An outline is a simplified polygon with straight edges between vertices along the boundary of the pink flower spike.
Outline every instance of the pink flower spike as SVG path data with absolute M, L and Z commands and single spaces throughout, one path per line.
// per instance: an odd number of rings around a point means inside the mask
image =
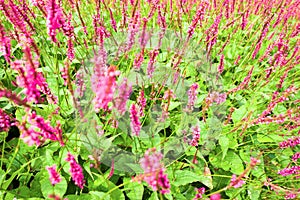
M 122 116 L 125 113 L 126 109 L 126 104 L 129 98 L 132 91 L 132 87 L 130 83 L 129 84 L 127 78 L 124 78 L 121 84 L 119 85 L 117 89 L 118 93 L 115 99 L 114 100 L 114 106 L 118 111 Z
M 63 15 L 62 11 L 59 5 L 58 6 L 55 0 L 50 0 L 49 2 L 48 0 L 47 11 L 47 23 L 48 33 L 52 41 L 55 43 L 57 42 L 56 35 L 56 30 L 61 28 L 64 24 Z
M 9 115 L 7 115 L 0 107 L 0 132 L 4 131 L 8 131 L 9 129 L 13 124 L 12 122 L 11 124 L 11 120 Z
M 51 183 L 53 186 L 58 183 L 61 182 L 61 178 L 59 174 L 56 169 L 56 165 L 52 165 L 54 166 L 47 166 L 46 168 L 49 174 L 49 178 Z
M 192 111 L 195 103 L 197 99 L 198 90 L 197 92 L 197 90 L 199 86 L 197 83 L 196 83 L 192 84 L 192 85 L 188 91 L 188 103 L 186 107 L 187 112 L 188 111 Z
M 220 75 L 223 71 L 224 69 L 224 55 L 222 54 L 220 59 L 220 63 L 218 67 L 218 71 Z
M 214 194 L 210 196 L 210 200 L 220 200 L 221 199 L 221 195 L 218 193 L 216 194 Z
M 190 143 L 191 146 L 198 146 L 198 144 L 200 137 L 200 130 L 199 126 L 196 126 L 191 128 L 192 130 L 193 137 Z
M 137 99 L 137 103 L 139 108 L 139 115 L 140 117 L 144 116 L 144 112 L 146 105 L 146 101 L 147 101 L 145 97 L 144 90 L 141 90 L 139 93 L 139 95 Z
M 234 174 L 233 174 L 231 179 L 230 186 L 233 186 L 234 188 L 238 188 L 245 184 L 245 181 L 237 179 L 236 175 Z
M 130 108 L 130 116 L 131 122 L 130 124 L 133 135 L 138 136 L 139 136 L 141 128 L 141 123 L 139 119 L 139 115 L 137 107 L 135 104 L 132 104 Z
M 165 194 L 170 192 L 169 187 L 170 189 L 170 184 L 166 174 L 164 174 L 165 169 L 161 163 L 163 156 L 161 153 L 156 151 L 156 148 L 151 148 L 146 151 L 144 156 L 140 161 L 141 166 L 144 170 L 144 174 L 140 176 L 143 178 L 141 179 L 148 183 L 151 188 L 155 191 L 159 191 L 161 194 Z
M 295 153 L 292 157 L 292 159 L 295 163 L 299 158 L 300 160 L 300 152 Z
M 69 152 L 68 152 L 66 160 L 67 161 L 70 163 L 70 171 L 72 179 L 79 188 L 83 189 L 85 182 L 82 168 L 76 161 L 73 155 Z
M 293 166 L 289 168 L 285 168 L 279 171 L 278 174 L 282 175 L 283 176 L 288 176 L 294 174 L 299 174 L 300 172 L 300 166 Z
M 199 188 L 195 188 L 195 189 L 197 192 L 196 196 L 192 199 L 194 200 L 198 200 L 202 198 L 202 196 L 205 192 L 205 188 L 203 187 Z

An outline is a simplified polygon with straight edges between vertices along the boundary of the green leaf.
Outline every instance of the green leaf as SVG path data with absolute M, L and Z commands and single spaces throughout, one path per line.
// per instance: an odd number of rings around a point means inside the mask
M 249 185 L 248 184 L 248 188 L 247 192 L 251 200 L 256 200 L 260 199 L 259 196 L 260 198 L 261 188 L 259 186 Z
M 22 186 L 18 188 L 14 190 L 13 189 L 13 193 L 15 193 L 15 196 L 19 198 L 29 198 L 31 194 L 30 190 L 29 188 L 25 186 Z
M 14 194 L 9 192 L 7 193 L 6 194 L 4 199 L 3 197 L 5 196 L 2 196 L 0 192 L 0 195 L 1 199 L 8 200 L 12 200 L 17 196 Z M 4 195 L 5 193 L 3 194 Z
M 175 173 L 175 180 L 172 184 L 176 186 L 178 186 L 185 185 L 190 183 L 199 181 L 201 178 L 202 177 L 190 171 L 184 170 L 177 170 Z
M 108 196 L 107 195 L 104 199 L 103 196 L 104 198 L 105 194 L 104 192 L 93 191 L 90 191 L 89 193 L 92 197 L 93 200 L 94 200 L 102 199 L 103 197 L 103 200 L 110 200 L 110 197 Z
M 78 195 L 68 195 L 64 197 L 67 198 L 69 200 L 89 200 L 93 199 L 93 200 L 96 198 L 91 198 L 91 195 L 89 194 L 83 194 L 85 193 Z
M 278 135 L 272 134 L 265 134 L 267 135 L 261 134 L 257 134 L 257 140 L 261 143 L 272 143 L 276 142 L 277 143 L 282 141 L 282 137 Z
M 241 174 L 244 170 L 244 166 L 242 161 L 238 155 L 231 150 L 229 150 L 224 159 L 222 159 L 221 154 L 219 154 L 215 156 L 210 157 L 210 161 L 215 167 L 224 169 L 225 171 L 229 171 L 235 174 Z
M 232 114 L 232 119 L 235 124 L 241 121 L 244 116 L 246 115 L 247 111 L 247 109 L 245 105 L 241 106 L 238 110 L 237 108 Z
M 207 187 L 212 188 L 213 188 L 210 177 L 205 176 L 203 175 L 199 175 L 193 172 L 185 170 L 177 170 L 175 173 L 175 180 L 172 184 L 172 185 L 177 186 L 186 185 L 190 183 L 196 182 L 200 182 L 206 185 Z
M 92 183 L 90 188 L 92 188 L 99 191 L 99 190 L 102 191 L 106 192 L 104 196 L 101 198 L 105 197 L 103 198 L 105 199 L 110 196 L 111 199 L 125 200 L 125 197 L 121 190 L 112 182 L 108 180 L 107 180 L 102 176 L 99 175 L 97 179 L 94 181 L 94 185 L 92 185 Z M 106 193 L 109 191 L 110 191 L 110 193 Z
M 168 111 L 169 110 L 170 111 L 174 109 L 182 104 L 182 102 L 175 102 L 171 101 L 169 107 Z
M 159 200 L 158 196 L 156 192 L 153 192 L 149 199 L 150 200 Z
M 133 182 L 129 181 L 131 180 L 130 178 L 126 178 L 125 180 L 124 178 L 124 182 L 130 182 L 124 186 L 126 193 L 127 196 L 132 200 L 142 200 L 143 195 L 144 191 L 144 189 L 143 185 L 137 182 Z
M 48 198 L 49 195 L 54 194 L 59 195 L 61 197 L 66 193 L 67 189 L 67 182 L 65 178 L 63 177 L 61 177 L 61 182 L 60 182 L 53 186 L 52 185 L 49 179 L 49 176 L 45 176 L 40 182 L 41 186 L 41 190 L 44 197 L 47 198 Z
M 220 136 L 219 141 L 220 147 L 221 145 L 222 153 L 222 160 L 224 159 L 227 153 L 229 146 L 229 139 L 225 136 L 221 135 L 223 136 Z

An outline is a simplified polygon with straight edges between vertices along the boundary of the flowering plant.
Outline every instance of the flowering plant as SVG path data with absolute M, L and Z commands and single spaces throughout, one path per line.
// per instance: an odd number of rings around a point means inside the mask
M 204 1 L 186 0 L 123 0 L 119 1 L 41 0 L 0 0 L 0 168 L 0 199 L 171 199 L 287 199 L 299 199 L 300 149 L 299 79 L 300 41 L 300 3 L 296 0 L 249 1 L 223 0 Z

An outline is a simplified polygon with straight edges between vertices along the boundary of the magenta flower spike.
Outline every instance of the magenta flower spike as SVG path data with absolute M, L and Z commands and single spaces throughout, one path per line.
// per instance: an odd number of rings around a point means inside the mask
M 138 136 L 139 136 L 141 128 L 141 123 L 139 119 L 139 114 L 137 106 L 134 104 L 133 103 L 130 107 L 130 116 L 131 122 L 130 124 L 133 135 Z
M 46 168 L 49 174 L 49 179 L 51 183 L 53 186 L 60 182 L 61 182 L 61 178 L 59 173 L 58 173 L 56 169 L 56 165 L 52 165 L 54 166 L 47 166 Z
M 70 166 L 70 171 L 72 179 L 79 188 L 83 189 L 85 182 L 82 168 L 76 161 L 73 155 L 69 152 L 68 152 L 67 156 L 66 161 L 69 162 Z

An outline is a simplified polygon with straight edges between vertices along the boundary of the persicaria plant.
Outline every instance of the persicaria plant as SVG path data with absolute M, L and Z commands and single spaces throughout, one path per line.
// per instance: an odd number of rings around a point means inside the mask
M 212 199 L 300 199 L 300 94 L 299 90 L 300 84 L 300 0 L 241 1 L 231 0 L 123 0 L 119 1 L 45 0 L 0 0 L 0 195 L 0 199 L 111 199 L 116 200 L 161 199 Z

